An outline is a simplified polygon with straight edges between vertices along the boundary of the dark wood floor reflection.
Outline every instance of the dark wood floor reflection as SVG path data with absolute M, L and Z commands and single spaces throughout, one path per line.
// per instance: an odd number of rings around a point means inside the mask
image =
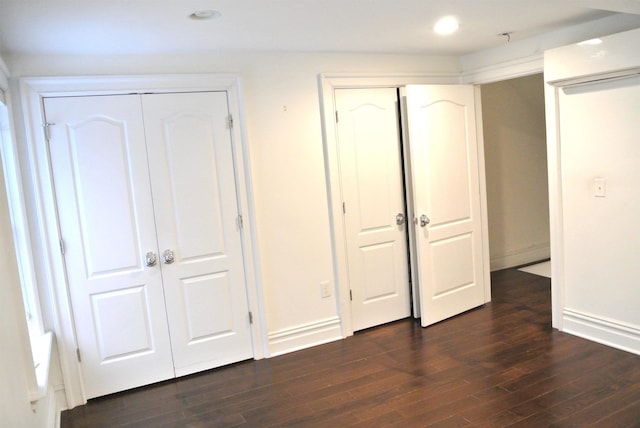
M 358 333 L 348 339 L 261 361 L 249 361 L 172 381 L 92 400 L 86 405 L 62 413 L 62 427 L 335 427 L 512 426 L 534 427 L 553 426 L 640 426 L 640 357 L 553 330 L 550 326 L 550 280 L 510 269 L 492 274 L 493 302 L 423 330 L 415 320 L 404 320 Z

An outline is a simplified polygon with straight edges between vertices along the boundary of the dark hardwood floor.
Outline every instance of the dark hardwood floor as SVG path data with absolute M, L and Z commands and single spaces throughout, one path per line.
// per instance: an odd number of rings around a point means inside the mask
M 219 369 L 89 401 L 87 405 L 62 413 L 62 427 L 365 427 L 482 426 L 489 427 L 518 426 L 525 427 L 564 426 L 640 427 L 640 357 L 553 330 L 550 326 L 550 280 L 510 269 L 492 274 L 493 301 L 485 306 L 424 329 L 416 321 L 408 319 L 364 331 L 344 340 L 265 360 L 243 362 Z

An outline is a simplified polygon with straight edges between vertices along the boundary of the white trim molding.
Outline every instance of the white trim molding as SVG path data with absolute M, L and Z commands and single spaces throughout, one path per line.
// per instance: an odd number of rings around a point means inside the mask
M 269 333 L 268 337 L 270 353 L 270 357 L 276 356 L 319 345 L 342 339 L 340 319 L 336 316 L 306 324 Z
M 543 55 L 540 54 L 522 58 L 467 71 L 461 75 L 461 83 L 484 84 L 507 80 L 539 73 L 543 71 Z
M 563 331 L 589 340 L 629 352 L 640 355 L 640 326 L 637 326 L 597 316 L 583 312 L 565 308 L 563 311 Z
M 46 289 L 51 299 L 48 303 L 50 326 L 58 339 L 61 366 L 68 406 L 72 408 L 85 402 L 80 368 L 76 356 L 76 341 L 73 324 L 73 318 L 62 257 L 59 248 L 59 235 L 50 164 L 42 127 L 44 115 L 42 100 L 46 97 L 57 96 L 103 95 L 156 92 L 163 93 L 193 91 L 224 91 L 228 92 L 229 108 L 236 125 L 231 130 L 234 143 L 234 156 L 240 208 L 249 225 L 243 229 L 242 242 L 249 307 L 256 321 L 252 326 L 254 359 L 265 357 L 267 340 L 264 319 L 264 308 L 260 279 L 258 250 L 248 149 L 239 75 L 229 74 L 188 74 L 183 75 L 160 75 L 24 78 L 20 80 L 20 99 L 24 122 L 24 141 L 20 144 L 23 148 L 20 154 L 25 189 L 29 196 L 29 220 L 34 250 L 33 258 L 38 268 L 37 276 L 40 288 Z

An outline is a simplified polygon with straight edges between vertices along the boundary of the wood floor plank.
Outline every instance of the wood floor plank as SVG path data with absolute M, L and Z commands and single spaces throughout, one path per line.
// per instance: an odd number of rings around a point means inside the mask
M 127 427 L 131 428 L 272 427 L 451 427 L 640 426 L 640 357 L 551 329 L 550 279 L 510 269 L 492 273 L 492 302 L 424 329 L 412 318 L 358 332 L 347 339 L 264 360 L 242 362 L 213 370 L 92 400 L 88 404 L 62 413 L 61 428 Z
M 640 401 L 636 401 L 620 410 L 597 421 L 600 426 L 632 427 L 636 427 L 640 426 Z
M 617 393 L 608 397 L 574 413 L 568 415 L 561 419 L 556 416 L 555 419 L 558 425 L 589 426 L 593 424 L 603 426 L 633 426 L 635 427 L 640 426 L 640 411 L 636 413 L 635 424 L 630 424 L 622 423 L 622 420 L 627 419 L 629 411 L 633 413 L 640 408 L 640 384 L 636 383 L 621 390 Z

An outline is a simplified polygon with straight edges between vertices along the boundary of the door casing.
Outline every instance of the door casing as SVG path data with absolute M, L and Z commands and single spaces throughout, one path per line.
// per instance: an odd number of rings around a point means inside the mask
M 33 192 L 32 198 L 35 206 L 31 227 L 33 239 L 42 243 L 41 248 L 33 251 L 39 277 L 48 289 L 51 299 L 47 306 L 51 308 L 50 318 L 56 334 L 68 407 L 72 408 L 86 402 L 81 380 L 80 367 L 77 361 L 74 322 L 66 282 L 63 259 L 60 250 L 60 239 L 48 153 L 42 120 L 44 116 L 42 102 L 43 97 L 123 94 L 136 93 L 154 93 L 224 91 L 228 94 L 230 115 L 235 119 L 232 134 L 239 208 L 244 218 L 242 241 L 247 291 L 250 310 L 253 314 L 252 337 L 255 360 L 267 356 L 262 288 L 260 282 L 259 263 L 249 161 L 239 76 L 230 74 L 195 74 L 191 75 L 143 76 L 25 78 L 20 80 L 21 103 L 25 113 L 26 145 L 21 153 L 23 174 L 26 178 L 25 186 Z

